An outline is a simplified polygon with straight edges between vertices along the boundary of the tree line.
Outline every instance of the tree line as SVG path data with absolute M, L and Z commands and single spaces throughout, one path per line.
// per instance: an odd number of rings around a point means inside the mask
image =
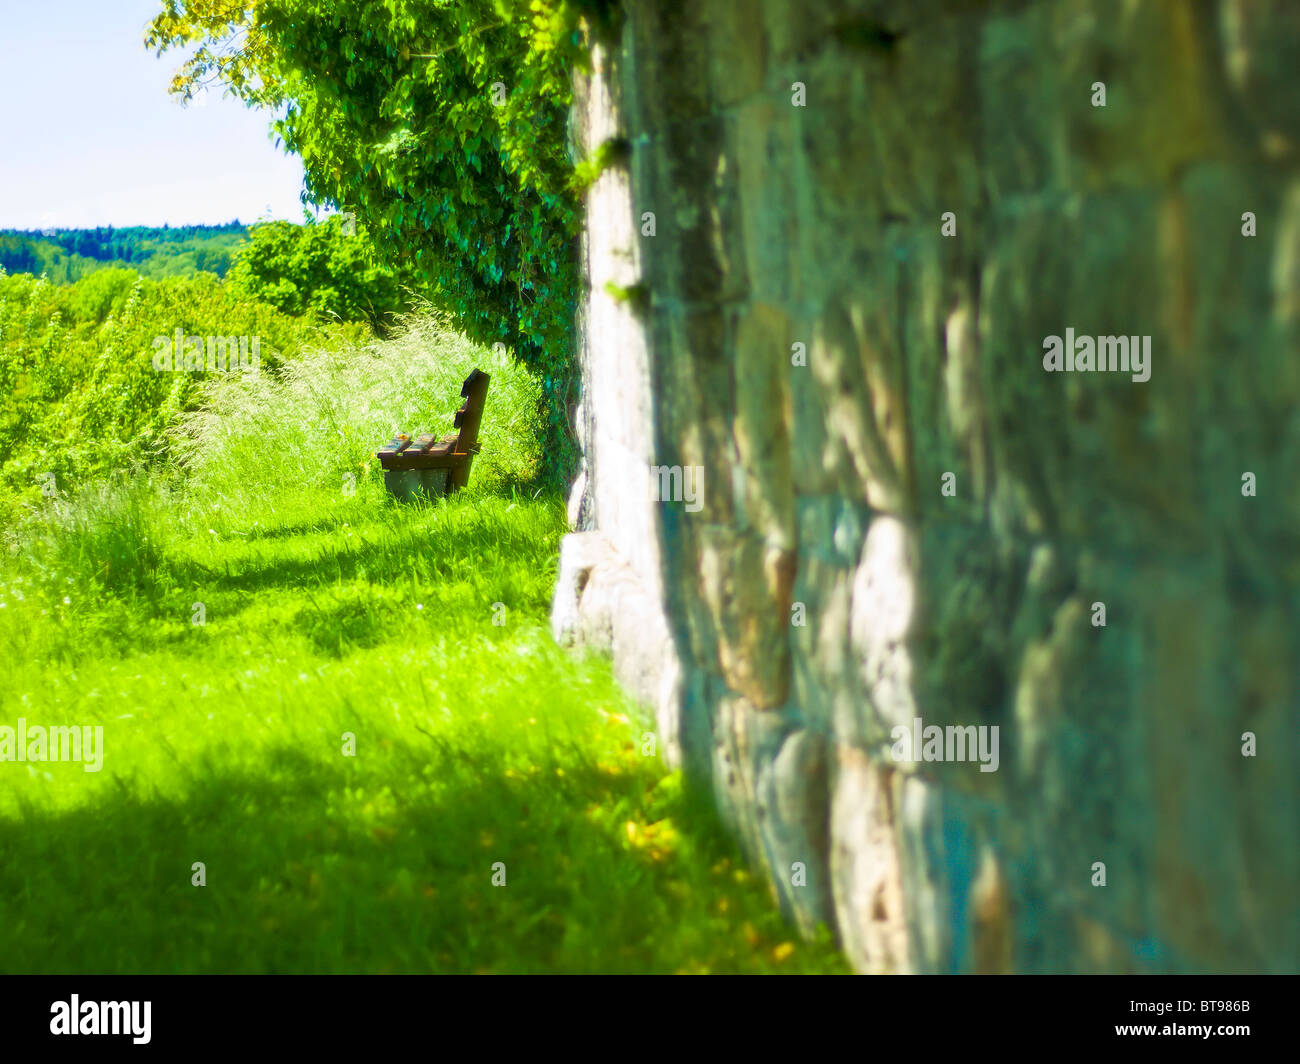
M 70 284 L 105 266 L 131 267 L 146 278 L 157 279 L 208 272 L 223 278 L 232 264 L 236 252 L 248 240 L 248 227 L 235 220 L 223 225 L 202 225 L 175 227 L 73 228 L 33 230 L 0 229 L 0 265 L 9 273 L 45 274 L 55 284 Z

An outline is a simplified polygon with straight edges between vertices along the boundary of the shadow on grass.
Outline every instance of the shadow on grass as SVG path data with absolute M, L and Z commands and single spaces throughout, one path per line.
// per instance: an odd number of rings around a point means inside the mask
M 424 518 L 438 509 L 462 500 L 470 503 L 489 500 L 507 503 L 540 500 L 563 510 L 566 501 L 563 493 L 537 483 L 503 485 L 493 489 L 467 489 L 452 499 L 438 497 L 432 500 L 422 497 L 401 501 L 390 495 L 384 487 L 382 479 L 378 479 L 367 498 L 354 497 L 348 505 L 333 510 L 315 511 L 312 515 L 268 524 L 259 519 L 243 529 L 232 529 L 231 533 L 248 542 L 290 539 L 306 534 L 334 532 L 360 520 L 376 520 L 406 518 Z
M 748 914 L 776 941 L 786 932 L 771 923 L 771 905 L 759 887 L 729 888 L 732 918 L 719 920 L 715 862 L 729 850 L 714 822 L 680 794 L 647 811 L 647 774 L 539 767 L 531 777 L 510 778 L 497 756 L 473 758 L 434 744 L 390 750 L 389 772 L 362 778 L 355 763 L 341 758 L 337 768 L 289 747 L 271 750 L 255 770 L 230 771 L 211 761 L 195 766 L 184 798 L 159 797 L 142 781 L 119 783 L 86 807 L 58 814 L 27 807 L 18 819 L 0 819 L 0 967 L 9 972 L 85 973 L 206 972 L 669 971 L 689 967 L 722 970 L 762 970 L 765 944 L 740 935 L 740 921 Z M 626 815 L 678 816 L 701 829 L 670 852 L 631 850 L 617 831 Z M 204 862 L 207 886 L 191 885 L 193 862 Z M 592 807 L 617 810 L 606 817 L 591 815 Z
M 554 561 L 552 549 L 541 550 L 511 533 L 509 529 L 472 517 L 457 528 L 438 529 L 411 522 L 397 528 L 374 524 L 358 527 L 352 540 L 340 544 L 335 536 L 312 551 L 310 557 L 293 557 L 279 552 L 263 558 L 244 557 L 220 566 L 205 564 L 193 558 L 171 556 L 164 561 L 170 579 L 182 586 L 201 584 L 229 590 L 254 591 L 283 586 L 312 586 L 364 578 L 377 581 L 415 577 L 430 581 L 451 579 L 483 571 L 486 556 L 525 547 L 535 558 L 511 556 L 514 563 L 532 567 Z M 317 530 L 325 537 L 338 528 Z
M 535 512 L 519 529 L 512 524 L 518 516 L 502 508 L 488 515 L 466 507 L 449 513 L 446 529 L 430 522 L 428 508 L 412 512 L 412 520 L 356 524 L 345 538 L 335 529 L 320 531 L 314 540 L 268 540 L 262 548 L 229 537 L 205 557 L 176 542 L 168 543 L 160 564 L 101 596 L 84 592 L 76 598 L 76 612 L 43 633 L 39 654 L 71 664 L 111 652 L 127 654 L 202 645 L 213 638 L 242 637 L 279 627 L 303 634 L 315 651 L 334 657 L 378 645 L 393 626 L 410 624 L 423 634 L 428 626 L 486 622 L 488 606 L 500 600 L 517 619 L 543 620 L 549 609 L 557 561 L 545 512 Z M 192 623 L 199 602 L 215 628 Z M 423 609 L 411 613 L 415 600 Z

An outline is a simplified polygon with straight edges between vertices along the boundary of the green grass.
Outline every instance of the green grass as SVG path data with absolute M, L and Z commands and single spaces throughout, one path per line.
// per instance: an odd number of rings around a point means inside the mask
M 13 536 L 0 568 L 0 725 L 103 725 L 103 770 L 66 762 L 0 763 L 0 969 L 9 972 L 506 972 L 847 971 L 828 939 L 800 944 L 711 814 L 642 744 L 646 729 L 600 659 L 577 660 L 554 645 L 546 622 L 564 513 L 559 498 L 478 487 L 434 506 L 393 504 L 373 469 L 347 495 L 331 484 L 348 432 L 296 488 L 276 465 L 266 485 L 196 468 L 170 485 L 145 475 L 89 486 L 77 497 L 52 501 Z M 205 865 L 206 886 L 192 885 L 194 862 Z M 492 885 L 495 863 L 505 864 L 505 886 Z

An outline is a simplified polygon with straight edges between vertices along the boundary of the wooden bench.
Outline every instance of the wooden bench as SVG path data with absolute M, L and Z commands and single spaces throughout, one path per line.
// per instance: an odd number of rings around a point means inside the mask
M 479 451 L 478 436 L 490 375 L 475 368 L 464 381 L 460 392 L 464 401 L 454 417 L 454 424 L 458 430 L 438 438 L 425 434 L 413 438 L 401 433 L 376 453 L 384 474 L 386 488 L 397 497 L 405 499 L 421 493 L 431 499 L 440 495 L 449 495 L 467 484 L 474 456 Z

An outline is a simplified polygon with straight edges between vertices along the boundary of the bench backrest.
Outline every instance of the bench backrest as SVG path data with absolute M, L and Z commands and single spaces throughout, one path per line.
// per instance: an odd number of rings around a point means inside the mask
M 489 374 L 475 368 L 463 382 L 461 392 L 464 401 L 454 417 L 454 425 L 460 430 L 453 448 L 453 453 L 473 456 L 477 451 L 477 440 L 490 378 Z M 447 491 L 466 486 L 470 471 L 470 460 L 452 468 Z
M 460 394 L 465 400 L 454 415 L 454 426 L 460 429 L 454 449 L 454 453 L 474 453 L 483 412 L 488 384 L 490 379 L 489 375 L 476 368 L 470 374 L 463 383 Z

